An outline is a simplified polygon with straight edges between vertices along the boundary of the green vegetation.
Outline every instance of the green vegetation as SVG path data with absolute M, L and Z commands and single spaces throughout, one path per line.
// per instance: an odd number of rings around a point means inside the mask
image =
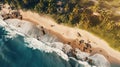
M 119 6 L 120 0 L 4 0 L 0 1 L 3 3 L 7 3 L 12 6 L 16 7 L 18 9 L 20 8 L 26 10 L 31 10 L 41 14 L 48 14 L 52 17 L 60 24 L 60 23 L 67 24 L 71 26 L 76 26 L 83 29 L 87 30 L 99 36 L 107 41 L 110 45 L 112 47 L 120 51 L 120 21 L 119 16 L 120 18 L 120 13 Z

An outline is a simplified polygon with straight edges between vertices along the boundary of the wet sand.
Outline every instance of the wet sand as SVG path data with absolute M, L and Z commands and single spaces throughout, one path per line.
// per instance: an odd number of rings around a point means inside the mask
M 92 51 L 91 55 L 97 53 L 99 53 L 105 56 L 110 62 L 111 63 L 115 63 L 120 64 L 120 52 L 119 52 L 115 50 L 110 47 L 109 46 L 106 42 L 98 37 L 97 37 L 94 35 L 90 33 L 80 29 L 76 28 L 71 28 L 66 26 L 60 25 L 56 23 L 55 22 L 55 21 L 49 17 L 41 15 L 43 16 L 40 16 L 39 14 L 28 11 L 26 12 L 20 11 L 21 15 L 22 13 L 23 19 L 24 20 L 26 20 L 31 22 L 35 24 L 35 25 L 39 25 L 44 27 L 49 33 L 56 36 L 59 40 L 60 41 L 66 44 L 70 43 L 69 44 L 73 47 L 71 48 L 77 48 L 81 49 L 81 46 L 79 44 L 79 40 L 81 39 L 85 40 L 86 43 L 88 40 L 91 41 Z M 80 33 L 82 37 L 78 37 L 77 32 L 81 32 Z

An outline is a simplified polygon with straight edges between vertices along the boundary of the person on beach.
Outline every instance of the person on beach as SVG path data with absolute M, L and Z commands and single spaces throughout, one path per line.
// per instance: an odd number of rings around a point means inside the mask
M 81 37 L 81 35 L 78 31 L 77 33 L 78 37 Z
M 46 34 L 44 30 L 44 28 L 45 27 L 41 26 L 41 30 L 44 36 Z

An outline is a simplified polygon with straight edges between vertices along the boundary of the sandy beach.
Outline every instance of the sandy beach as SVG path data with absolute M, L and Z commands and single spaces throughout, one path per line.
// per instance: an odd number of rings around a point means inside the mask
M 108 43 L 98 37 L 94 35 L 93 34 L 81 29 L 68 27 L 66 26 L 55 23 L 55 21 L 51 18 L 46 16 L 40 15 L 36 13 L 34 13 L 30 11 L 22 12 L 24 11 L 20 10 L 21 15 L 23 16 L 23 20 L 26 20 L 31 22 L 35 24 L 35 25 L 39 25 L 44 27 L 49 33 L 54 35 L 57 36 L 58 39 L 64 43 L 68 43 L 71 42 L 70 45 L 74 48 L 78 48 L 80 47 L 78 43 L 79 40 L 82 39 L 86 42 L 90 41 L 90 43 L 92 47 L 92 51 L 91 55 L 95 53 L 99 53 L 103 55 L 112 63 L 116 63 L 120 64 L 120 52 L 117 51 L 111 48 Z M 79 37 L 77 33 L 79 32 L 81 35 L 81 37 Z

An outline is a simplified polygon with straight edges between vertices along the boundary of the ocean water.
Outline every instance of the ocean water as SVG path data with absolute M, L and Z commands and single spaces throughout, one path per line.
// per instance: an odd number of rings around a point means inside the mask
M 92 56 L 89 56 L 89 54 L 82 52 L 79 50 L 77 50 L 77 57 L 80 58 L 80 59 L 77 59 L 73 57 L 71 57 L 67 55 L 70 51 L 73 48 L 66 44 L 66 45 L 58 41 L 57 38 L 54 37 L 48 34 L 47 34 L 43 36 L 41 33 L 41 31 L 37 32 L 40 29 L 36 27 L 29 23 L 23 23 L 18 21 L 20 20 L 7 20 L 5 23 L 1 18 L 0 20 L 0 67 L 110 67 L 110 64 L 105 57 L 99 54 L 96 54 Z M 86 56 L 93 60 L 94 65 L 91 65 L 86 61 L 79 60 L 85 58 L 85 56 Z M 37 38 L 39 35 L 41 39 L 39 41 Z M 21 26 L 22 27 L 17 27 L 18 25 L 19 23 Z M 64 47 L 64 51 L 63 49 Z

